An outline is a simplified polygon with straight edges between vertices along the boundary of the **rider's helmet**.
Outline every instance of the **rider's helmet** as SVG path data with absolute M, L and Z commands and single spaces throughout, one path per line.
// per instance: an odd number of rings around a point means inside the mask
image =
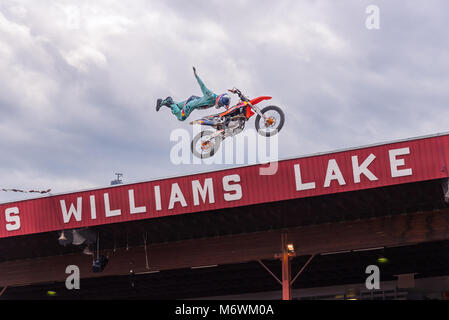
M 231 101 L 229 96 L 227 96 L 229 95 L 225 93 L 220 95 L 219 95 L 216 100 L 216 106 L 217 108 L 224 107 L 227 109 L 229 106 Z

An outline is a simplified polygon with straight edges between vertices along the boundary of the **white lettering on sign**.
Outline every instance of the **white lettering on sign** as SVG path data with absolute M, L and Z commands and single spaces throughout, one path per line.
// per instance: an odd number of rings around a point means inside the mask
M 130 213 L 131 214 L 145 213 L 146 211 L 146 206 L 136 207 L 134 194 L 134 190 L 133 189 L 129 189 L 131 190 L 128 190 L 129 197 Z
M 145 191 L 136 186 L 122 191 L 127 193 L 129 203 L 123 200 L 123 195 L 117 191 L 103 192 L 104 206 L 97 203 L 99 195 L 87 194 L 75 198 L 71 201 L 59 200 L 64 224 L 82 221 L 83 201 L 84 197 L 84 209 L 89 211 L 88 207 L 90 203 L 90 213 L 85 213 L 85 219 L 96 220 L 98 215 L 108 218 L 121 216 L 125 213 L 132 215 L 187 207 L 193 208 L 207 204 L 215 204 L 216 197 L 222 197 L 226 202 L 242 200 L 243 194 L 240 174 L 230 174 L 222 177 L 222 188 L 216 189 L 214 183 L 214 178 L 205 176 L 196 177 L 191 180 L 180 179 L 178 183 L 172 181 L 168 184 L 148 186 L 149 190 Z M 349 181 L 348 189 L 362 183 L 413 175 L 413 171 L 407 161 L 406 155 L 410 155 L 410 147 L 385 150 L 381 157 L 385 166 L 390 166 L 391 177 L 383 175 L 384 170 L 378 167 L 382 163 L 374 153 L 369 153 L 365 156 L 347 154 L 338 160 L 326 157 L 309 160 L 298 160 L 303 163 L 293 164 L 293 170 L 288 173 L 294 173 L 296 191 L 303 191 L 329 188 L 333 184 L 343 186 Z M 20 220 L 17 207 L 5 210 L 8 231 L 20 229 Z M 262 188 L 264 182 L 256 181 L 254 185 L 251 180 L 249 192 L 257 192 L 258 187 Z M 319 170 L 322 161 L 327 161 L 327 167 Z M 276 186 L 267 185 L 270 190 L 275 190 Z M 287 183 L 287 181 L 281 180 L 275 183 Z M 376 167 L 372 164 L 379 160 Z M 314 170 L 305 174 L 306 170 Z M 103 212 L 97 212 L 100 207 Z M 321 190 L 317 193 L 326 193 Z M 222 192 L 219 196 L 216 192 Z M 388 157 L 385 156 L 388 150 Z M 384 181 L 382 185 L 388 182 Z
M 226 191 L 224 194 L 224 200 L 227 201 L 233 201 L 240 200 L 242 197 L 242 190 L 241 185 L 237 183 L 235 184 L 230 184 L 230 182 L 240 182 L 240 177 L 237 173 L 232 175 L 224 176 L 222 181 L 223 183 L 223 187 L 224 191 Z M 235 193 L 230 193 L 230 192 L 234 192 Z
M 156 185 L 155 187 L 154 185 L 154 190 L 155 200 L 156 210 L 158 211 L 162 210 L 161 201 L 160 186 Z
M 91 213 L 91 217 L 94 221 L 96 218 L 96 208 L 95 197 L 94 195 L 90 195 L 90 201 Z
M 121 209 L 117 209 L 111 210 L 110 205 L 109 195 L 108 193 L 104 193 L 104 198 L 105 212 L 105 216 L 107 217 L 120 216 L 121 214 Z
M 402 169 L 398 169 L 398 167 L 406 165 L 405 164 L 405 162 L 403 158 L 397 158 L 398 156 L 411 154 L 410 153 L 410 149 L 411 148 L 407 147 L 405 148 L 389 150 L 389 156 L 391 172 L 391 176 L 394 178 L 398 177 L 409 176 L 413 174 L 412 169 L 410 168 Z
M 168 208 L 169 210 L 173 209 L 176 202 L 180 202 L 182 207 L 186 207 L 187 205 L 183 194 L 177 182 L 172 184 L 170 199 Z
M 371 153 L 362 163 L 360 166 L 358 163 L 358 156 L 352 156 L 352 163 L 353 169 L 354 183 L 360 183 L 361 179 L 360 178 L 361 174 L 363 174 L 371 181 L 375 181 L 379 179 L 368 169 L 368 167 L 374 160 L 376 158 L 374 154 Z
M 192 196 L 193 206 L 200 206 L 207 203 L 210 204 L 215 204 L 215 194 L 213 178 L 205 178 L 203 182 L 196 180 L 191 180 Z M 232 175 L 224 176 L 222 180 L 224 193 L 223 194 L 225 201 L 234 201 L 242 199 L 242 189 L 240 183 L 240 177 L 237 173 Z M 60 200 L 60 204 L 64 223 L 75 222 L 82 222 L 83 198 L 78 196 L 75 203 L 66 203 L 66 200 Z M 170 197 L 168 203 L 168 210 L 173 210 L 178 202 L 183 208 L 189 205 L 184 195 L 183 191 L 178 183 L 171 183 Z M 139 214 L 148 212 L 148 206 L 144 204 L 146 200 L 142 198 L 143 203 L 136 199 L 135 189 L 128 189 L 129 210 L 129 214 Z M 111 208 L 111 202 L 114 198 L 107 192 L 103 194 L 104 202 L 104 211 L 103 213 L 106 218 L 122 216 L 122 208 Z M 155 210 L 162 211 L 162 202 L 161 189 L 159 185 L 153 185 Z M 90 213 L 90 218 L 93 220 L 97 219 L 97 207 L 95 195 L 89 195 Z M 9 217 L 15 224 L 11 228 L 17 224 L 18 218 Z
M 340 170 L 338 164 L 335 159 L 330 159 L 328 163 L 328 164 L 324 185 L 324 187 L 329 187 L 332 181 L 333 180 L 337 180 L 340 185 L 345 185 L 346 183 Z
M 76 207 L 71 203 L 68 211 L 67 209 L 65 201 L 66 200 L 60 200 L 60 204 L 62 212 L 63 218 L 64 223 L 69 223 L 73 215 L 76 221 L 81 221 L 82 217 L 82 197 L 77 197 L 77 203 Z
M 199 181 L 200 180 L 193 180 L 192 183 L 192 189 L 194 204 L 196 206 L 200 205 L 199 196 L 200 195 L 203 202 L 204 204 L 206 201 L 206 197 L 207 195 L 209 199 L 209 203 L 215 203 L 214 196 L 213 182 L 212 178 L 207 178 L 204 182 L 204 187 L 202 187 Z
M 294 167 L 295 174 L 296 188 L 297 191 L 302 191 L 307 190 L 314 189 L 317 187 L 316 186 L 315 182 L 311 182 L 305 183 L 302 182 L 301 171 L 300 166 L 299 164 L 295 164 Z
M 19 230 L 21 226 L 21 223 L 19 215 L 19 211 L 18 207 L 11 207 L 13 208 L 8 208 L 5 210 L 6 226 L 6 230 L 8 231 L 12 231 Z

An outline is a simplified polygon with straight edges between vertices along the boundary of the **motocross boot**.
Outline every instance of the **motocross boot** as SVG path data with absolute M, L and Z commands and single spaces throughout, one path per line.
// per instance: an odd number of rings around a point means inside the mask
M 170 107 L 174 102 L 172 98 L 170 97 L 165 98 L 167 99 L 161 100 L 163 99 L 158 99 L 157 102 L 156 111 L 160 111 L 158 110 L 162 107 L 160 106 L 165 106 Z
M 161 107 L 162 99 L 157 99 L 156 111 L 159 111 L 160 107 Z

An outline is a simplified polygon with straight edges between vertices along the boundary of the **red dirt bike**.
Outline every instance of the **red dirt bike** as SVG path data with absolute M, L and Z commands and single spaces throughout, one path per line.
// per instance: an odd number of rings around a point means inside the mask
M 272 99 L 268 96 L 262 96 L 251 100 L 244 95 L 239 89 L 234 88 L 228 91 L 239 96 L 240 102 L 221 113 L 210 115 L 194 121 L 190 122 L 191 125 L 197 124 L 211 126 L 217 131 L 205 130 L 194 137 L 191 144 L 191 150 L 194 155 L 199 158 L 208 158 L 213 156 L 219 148 L 222 141 L 226 138 L 237 134 L 243 131 L 245 124 L 253 115 L 257 114 L 255 121 L 256 130 L 263 136 L 269 137 L 273 136 L 279 132 L 283 126 L 285 119 L 284 113 L 279 107 L 272 105 L 259 109 L 258 105 L 261 101 Z

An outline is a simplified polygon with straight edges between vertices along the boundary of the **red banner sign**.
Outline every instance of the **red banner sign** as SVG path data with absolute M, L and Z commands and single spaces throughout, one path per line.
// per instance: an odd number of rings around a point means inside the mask
M 257 165 L 139 183 L 130 184 L 9 203 L 0 205 L 0 238 L 20 235 L 90 226 L 189 213 L 291 199 L 372 188 L 449 177 L 446 164 L 449 153 L 449 135 L 442 135 L 332 153 L 284 160 L 272 165 L 276 174 L 267 175 L 266 165 Z

